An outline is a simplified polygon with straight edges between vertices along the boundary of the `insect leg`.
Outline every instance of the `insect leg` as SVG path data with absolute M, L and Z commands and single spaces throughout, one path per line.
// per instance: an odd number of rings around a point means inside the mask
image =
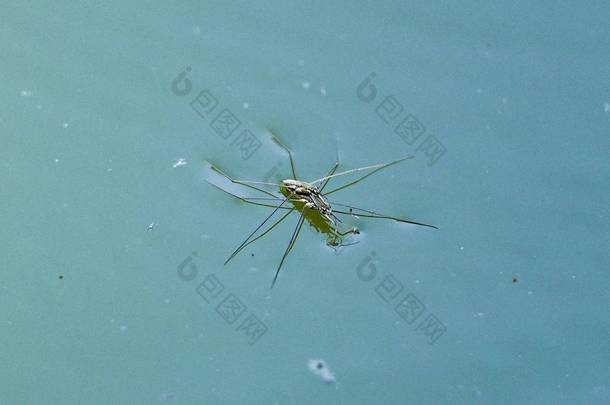
M 331 176 L 333 176 L 335 173 L 340 163 L 339 151 L 338 148 L 337 140 L 335 137 L 335 152 L 336 156 L 335 163 L 333 167 L 325 177 L 327 178 L 325 179 L 320 187 L 319 191 L 322 192 L 330 180 Z
M 347 188 L 360 182 L 361 181 L 385 168 L 411 158 L 413 157 L 411 156 L 405 158 L 382 164 L 369 167 L 359 168 L 337 174 L 336 176 L 358 171 L 369 168 L 376 168 L 373 171 L 351 182 L 325 193 L 325 195 L 331 194 L 340 190 Z
M 235 251 L 227 261 L 227 262 L 233 258 L 235 256 L 242 250 L 249 245 L 253 243 L 264 236 L 283 221 L 290 214 L 294 211 L 294 208 L 288 208 L 289 211 L 285 214 L 265 231 L 260 235 L 253 239 L 249 241 Z
M 239 184 L 252 189 L 256 190 L 272 197 L 277 198 L 277 195 L 275 195 L 267 191 L 255 186 L 251 185 L 249 181 L 240 180 L 234 179 L 225 173 L 217 167 L 209 162 L 208 163 L 209 165 L 212 170 L 224 177 L 230 181 L 235 184 Z
M 304 220 L 302 212 L 299 220 L 286 250 L 277 269 L 273 280 L 271 286 L 273 288 L 283 264 L 287 256 L 293 247 L 302 227 Z
M 280 202 L 282 199 L 278 197 L 276 198 L 262 198 L 264 199 L 254 198 L 242 197 L 232 193 L 208 181 L 209 184 L 225 193 L 230 195 L 246 203 L 260 206 L 276 208 L 278 207 L 276 205 L 266 204 L 252 201 L 255 200 L 272 200 Z M 281 207 L 281 209 L 289 210 L 292 208 L 286 207 Z
M 225 262 L 225 266 L 236 254 L 236 252 L 240 250 L 250 239 L 275 213 L 280 209 L 287 200 L 287 198 L 282 201 L 282 202 L 279 206 L 275 208 L 271 214 L 262 222 L 257 227 L 242 243 Z
M 279 146 L 288 153 L 291 166 L 292 174 L 294 180 L 297 180 L 296 172 L 295 170 L 295 166 L 293 160 L 292 152 L 284 145 L 282 143 L 277 136 L 272 130 L 268 130 L 271 132 L 272 140 Z
M 339 177 L 342 176 L 361 171 L 369 170 L 374 169 L 372 172 L 353 182 L 348 184 L 350 185 L 354 184 L 375 173 L 382 169 L 401 162 L 408 159 L 412 159 L 414 156 L 411 155 L 400 159 L 385 163 L 383 163 L 367 166 L 357 168 L 349 170 L 334 174 L 330 176 L 326 176 L 309 182 L 309 183 L 314 184 L 321 182 L 329 178 Z M 348 185 L 340 187 L 340 189 L 347 187 Z M 334 192 L 339 189 L 331 191 Z
M 356 234 L 356 235 L 360 234 L 359 230 L 355 227 L 351 228 L 351 229 L 344 232 L 338 232 L 341 237 L 351 234 Z
M 333 248 L 340 246 L 347 246 L 352 245 L 358 243 L 358 242 L 347 244 L 343 244 L 343 237 L 352 234 L 358 235 L 360 233 L 357 227 L 353 227 L 345 232 L 342 232 L 337 229 L 331 234 L 327 240 L 327 245 Z
M 325 180 L 323 182 L 319 189 L 320 193 L 321 193 L 326 186 L 330 180 L 331 176 L 335 173 L 340 163 L 337 161 L 327 175 Z
M 392 216 L 381 214 L 376 212 L 355 207 L 344 204 L 336 203 L 332 203 L 333 205 L 346 207 L 350 209 L 350 212 L 333 209 L 333 213 L 371 218 L 384 219 L 388 219 L 393 220 L 399 222 L 406 223 L 438 229 L 436 226 L 414 221 L 400 218 Z M 353 211 L 360 211 L 368 213 L 366 214 L 362 214 Z

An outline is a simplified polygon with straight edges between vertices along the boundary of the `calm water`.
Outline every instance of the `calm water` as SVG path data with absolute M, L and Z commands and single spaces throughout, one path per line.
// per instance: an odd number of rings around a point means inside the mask
M 480 2 L 313 2 L 258 2 L 191 1 L 172 6 L 154 2 L 3 2 L 0 17 L 0 109 L 1 163 L 0 404 L 610 404 L 609 226 L 610 8 L 605 1 L 493 5 Z M 269 208 L 243 204 L 209 185 L 209 161 L 237 178 L 273 182 L 290 175 L 287 155 L 270 140 L 271 129 L 294 151 L 299 179 L 312 180 L 325 175 L 339 154 L 342 171 L 411 155 L 416 156 L 331 196 L 333 201 L 436 224 L 439 231 L 374 219 L 342 217 L 346 226 L 359 226 L 358 244 L 332 251 L 308 226 L 304 227 L 273 289 L 268 288 L 299 216 L 294 215 L 223 267 L 224 260 L 270 212 Z M 230 190 L 255 197 L 256 191 L 230 186 Z M 329 184 L 337 187 L 356 177 L 340 177 Z

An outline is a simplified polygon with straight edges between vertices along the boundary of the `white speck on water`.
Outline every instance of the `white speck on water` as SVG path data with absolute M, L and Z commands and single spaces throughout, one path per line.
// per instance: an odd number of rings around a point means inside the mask
M 69 127 L 69 123 L 65 122 L 62 124 L 63 129 L 64 128 L 68 128 Z
M 159 401 L 164 402 L 168 401 L 169 400 L 174 399 L 175 395 L 172 393 L 161 393 L 159 396 Z
M 605 102 L 604 105 L 604 112 L 606 113 L 610 113 L 610 102 Z
M 29 90 L 21 90 L 20 93 L 21 96 L 24 97 L 31 97 L 33 94 L 33 92 Z
M 59 159 L 54 159 L 54 162 L 57 163 L 59 162 Z
M 576 279 L 576 275 L 572 275 L 571 277 L 572 279 Z
M 322 96 L 326 96 L 327 94 L 326 88 L 322 86 L 321 88 L 320 86 L 320 92 Z
M 469 392 L 471 394 L 473 398 L 478 398 L 482 397 L 482 391 L 475 386 L 467 386 L 469 387 L 459 384 L 461 385 L 457 385 L 458 390 L 467 393 Z
M 308 361 L 308 367 L 312 373 L 319 377 L 323 381 L 327 383 L 331 383 L 335 382 L 335 377 L 324 361 L 320 359 L 313 359 Z
M 249 107 L 249 103 L 245 102 L 243 104 L 243 108 L 246 109 L 250 108 Z
M 418 280 L 417 278 L 414 282 L 417 284 L 421 283 L 420 282 L 419 278 Z
M 182 166 L 188 164 L 188 163 L 184 158 L 180 158 L 173 164 L 173 168 L 178 168 L 176 167 Z
M 304 81 L 301 84 L 303 89 L 309 89 L 310 87 L 310 82 Z
M 528 291 L 527 294 L 529 295 L 533 295 L 533 291 Z
M 110 172 L 114 171 L 113 170 L 112 168 L 109 168 L 105 171 Z
M 465 250 L 464 249 L 463 245 L 462 247 L 461 245 L 459 249 L 461 250 L 459 251 L 461 251 Z
M 153 230 L 154 230 L 154 229 L 157 225 L 157 223 L 156 222 L 152 222 L 148 225 L 147 229 L 148 231 Z
M 127 331 L 128 327 L 125 325 L 121 325 L 119 329 L 120 329 L 121 333 L 125 333 Z

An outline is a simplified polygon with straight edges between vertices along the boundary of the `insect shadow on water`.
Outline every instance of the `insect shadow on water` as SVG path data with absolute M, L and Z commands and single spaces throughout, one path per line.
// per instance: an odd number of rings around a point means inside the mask
M 275 285 L 277 278 L 286 258 L 294 246 L 305 221 L 316 231 L 326 235 L 326 242 L 328 246 L 333 247 L 350 245 L 355 243 L 343 244 L 344 236 L 360 234 L 356 226 L 346 230 L 337 214 L 349 216 L 391 220 L 426 227 L 438 229 L 436 226 L 383 214 L 374 211 L 328 200 L 328 196 L 352 186 L 385 168 L 413 158 L 412 155 L 388 162 L 353 169 L 336 173 L 340 163 L 338 158 L 331 169 L 325 176 L 309 182 L 298 180 L 292 153 L 272 132 L 272 140 L 287 153 L 289 158 L 292 178 L 283 180 L 280 184 L 264 182 L 234 179 L 214 165 L 208 162 L 211 169 L 231 182 L 266 195 L 266 197 L 243 197 L 222 188 L 213 183 L 208 181 L 211 185 L 228 194 L 246 203 L 263 207 L 274 208 L 272 212 L 267 216 L 233 252 L 224 263 L 225 265 L 246 247 L 265 236 L 295 211 L 299 214 L 299 218 L 273 278 L 271 289 Z M 371 171 L 352 181 L 325 192 L 324 191 L 331 179 L 363 171 Z M 282 216 L 265 229 L 262 228 L 278 213 L 285 212 Z M 263 189 L 264 184 L 278 187 L 278 191 L 274 193 Z

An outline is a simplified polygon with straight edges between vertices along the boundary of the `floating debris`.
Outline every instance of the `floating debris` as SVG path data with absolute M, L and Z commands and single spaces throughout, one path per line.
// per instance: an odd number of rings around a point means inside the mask
M 324 361 L 319 359 L 313 359 L 308 361 L 308 367 L 312 373 L 316 375 L 320 378 L 326 383 L 335 383 L 335 377 Z
M 171 400 L 175 398 L 175 394 L 171 393 L 161 393 L 159 396 L 159 401 L 162 402 L 166 402 Z
M 182 166 L 188 164 L 188 163 L 184 158 L 180 158 L 173 164 L 173 168 L 178 168 L 176 167 Z

